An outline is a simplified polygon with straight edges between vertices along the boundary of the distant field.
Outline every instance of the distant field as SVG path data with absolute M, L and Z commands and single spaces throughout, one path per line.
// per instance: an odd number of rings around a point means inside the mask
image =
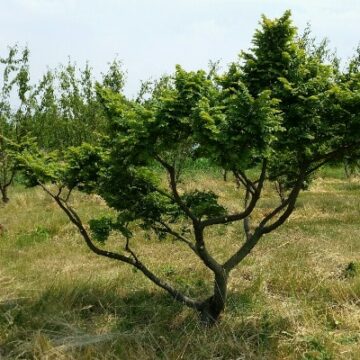
M 76 230 L 48 197 L 39 189 L 27 189 L 17 186 L 10 191 L 10 204 L 0 207 L 0 222 L 5 230 L 0 236 L 0 359 L 195 359 L 301 359 L 305 360 L 360 359 L 360 179 L 344 179 L 343 169 L 327 168 L 321 172 L 308 191 L 302 192 L 295 212 L 284 226 L 264 238 L 256 249 L 231 275 L 229 299 L 225 314 L 217 326 L 206 330 L 200 326 L 195 313 L 175 302 L 141 275 L 125 265 L 97 257 L 86 248 Z M 159 241 L 138 230 L 135 248 L 140 249 L 145 263 L 153 270 L 192 295 L 204 296 L 212 284 L 210 275 L 183 245 L 168 239 Z M 218 226 L 207 233 L 207 242 L 213 254 L 220 260 L 234 250 L 243 239 L 241 223 L 226 227 Z M 193 178 L 190 187 L 205 185 L 218 190 L 221 202 L 231 209 L 236 208 L 235 196 L 237 191 L 232 181 L 224 182 L 219 171 L 203 172 L 195 177 L 189 169 L 188 177 Z M 109 212 L 101 198 L 75 193 L 73 204 L 85 220 Z M 254 213 L 253 222 L 279 200 L 269 183 L 258 211 Z M 122 241 L 112 236 L 108 245 L 111 249 L 121 249 Z

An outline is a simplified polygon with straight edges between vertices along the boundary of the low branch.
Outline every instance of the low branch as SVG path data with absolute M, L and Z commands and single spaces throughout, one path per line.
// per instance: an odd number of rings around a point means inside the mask
M 101 249 L 95 245 L 81 221 L 80 217 L 77 214 L 64 200 L 52 193 L 42 184 L 39 185 L 45 190 L 44 191 L 50 195 L 64 212 L 72 223 L 77 227 L 86 244 L 91 251 L 98 255 L 122 262 L 126 263 L 133 266 L 139 270 L 150 280 L 158 286 L 169 293 L 173 298 L 181 302 L 187 306 L 199 310 L 201 307 L 202 302 L 192 299 L 178 291 L 169 284 L 158 277 L 145 266 L 137 257 L 129 247 L 127 242 L 125 249 L 130 253 L 132 257 L 125 256 L 121 254 Z

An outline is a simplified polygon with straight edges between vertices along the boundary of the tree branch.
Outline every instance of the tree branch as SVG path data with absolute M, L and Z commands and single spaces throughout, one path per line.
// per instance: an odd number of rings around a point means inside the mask
M 191 250 L 192 250 L 197 254 L 196 248 L 195 247 L 193 243 L 177 232 L 175 231 L 168 225 L 164 222 L 163 221 L 159 221 L 159 222 L 164 228 L 160 230 L 162 230 L 167 233 L 174 236 L 176 238 L 180 241 L 183 242 L 189 246 Z
M 201 227 L 204 228 L 208 226 L 219 224 L 225 224 L 236 221 L 241 220 L 249 216 L 254 209 L 258 200 L 259 200 L 265 179 L 266 175 L 267 162 L 264 158 L 261 173 L 256 189 L 250 200 L 248 205 L 243 212 L 227 215 L 212 218 L 206 219 L 208 220 L 201 221 Z
M 167 171 L 169 175 L 169 182 L 174 198 L 175 201 L 183 211 L 195 224 L 199 223 L 199 220 L 186 205 L 182 200 L 179 194 L 177 189 L 176 172 L 173 166 L 169 164 L 158 156 L 155 156 L 155 158 Z
M 103 250 L 96 246 L 89 235 L 76 212 L 62 199 L 56 195 L 52 194 L 43 184 L 39 184 L 55 201 L 68 217 L 71 222 L 77 227 L 86 244 L 91 251 L 98 255 L 129 264 L 141 271 L 146 277 L 158 286 L 166 291 L 175 299 L 181 302 L 187 306 L 196 309 L 200 309 L 202 302 L 192 299 L 178 291 L 169 284 L 158 277 L 145 266 L 138 258 L 129 247 L 128 240 L 124 250 L 128 251 L 131 254 L 132 258 L 113 252 Z
M 234 176 L 236 181 L 237 187 L 238 189 L 240 186 L 241 183 L 246 189 L 248 186 L 246 182 L 245 179 L 242 178 L 241 175 L 234 170 L 233 173 Z
M 287 199 L 280 205 L 276 208 L 262 220 L 248 240 L 241 246 L 239 250 L 226 261 L 223 265 L 224 269 L 229 272 L 243 260 L 251 251 L 256 245 L 260 239 L 263 235 L 270 232 L 274 230 L 286 221 L 286 219 L 290 216 L 294 209 L 296 201 L 302 186 L 305 176 L 306 172 L 304 169 L 300 174 L 297 181 L 289 195 Z M 284 208 L 285 210 L 283 213 L 275 222 L 270 225 L 266 226 L 267 223 L 283 210 Z
M 158 156 L 156 156 L 156 160 L 166 169 L 169 175 L 170 181 L 170 185 L 175 201 L 188 217 L 192 220 L 192 224 L 194 229 L 196 245 L 195 250 L 196 253 L 207 267 L 213 271 L 216 274 L 223 270 L 220 265 L 207 251 L 203 237 L 203 232 L 204 228 L 201 224 L 200 220 L 195 216 L 182 200 L 177 190 L 176 177 L 176 173 L 174 167 L 169 164 Z
M 240 170 L 234 170 L 233 172 L 235 177 L 244 185 L 247 190 L 248 188 L 250 192 L 253 193 L 256 191 L 256 188 L 254 184 L 246 175 L 244 171 Z
M 292 211 L 294 210 L 296 201 L 302 187 L 304 180 L 306 176 L 306 172 L 304 169 L 301 173 L 292 190 L 285 201 L 275 209 L 261 221 L 256 231 L 259 229 L 262 235 L 270 232 L 274 230 L 285 222 L 287 218 L 291 215 Z M 267 226 L 265 225 L 284 208 L 286 208 L 282 215 L 273 223 Z
M 251 236 L 250 229 L 250 215 L 243 219 L 243 226 L 246 239 L 248 242 Z M 245 197 L 244 202 L 244 207 L 247 208 L 250 196 L 250 193 L 248 189 L 246 189 Z

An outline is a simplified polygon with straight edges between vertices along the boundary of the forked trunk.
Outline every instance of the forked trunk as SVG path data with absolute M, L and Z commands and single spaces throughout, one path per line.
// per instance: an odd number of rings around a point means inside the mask
M 226 302 L 227 294 L 227 275 L 224 271 L 223 273 L 215 276 L 214 293 L 213 295 L 204 301 L 200 309 L 200 316 L 202 323 L 206 326 L 211 326 L 215 324 L 224 310 Z

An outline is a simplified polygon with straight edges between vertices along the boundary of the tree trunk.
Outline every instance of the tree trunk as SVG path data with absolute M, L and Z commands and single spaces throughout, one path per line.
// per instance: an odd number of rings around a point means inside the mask
M 9 199 L 7 195 L 7 187 L 2 187 L 1 189 L 0 187 L 0 191 L 2 196 L 2 201 L 5 203 L 9 202 Z
M 227 170 L 223 170 L 223 179 L 226 183 L 227 179 Z
M 211 326 L 215 324 L 224 310 L 226 302 L 227 294 L 227 282 L 228 276 L 224 270 L 221 274 L 215 274 L 214 294 L 210 297 L 204 301 L 200 309 L 200 314 L 201 322 L 206 326 Z

